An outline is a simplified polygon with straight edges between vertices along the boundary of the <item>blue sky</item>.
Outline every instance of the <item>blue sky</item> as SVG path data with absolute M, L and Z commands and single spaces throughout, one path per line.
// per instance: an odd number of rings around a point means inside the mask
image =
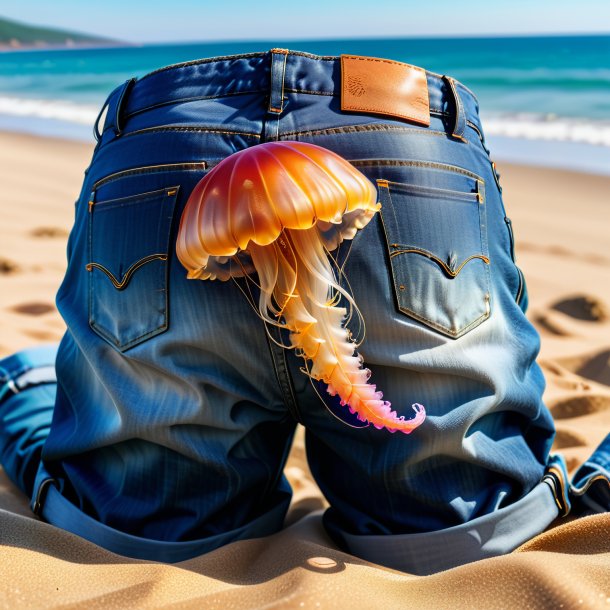
M 1 16 L 39 25 L 46 25 L 98 34 L 133 42 L 150 42 L 276 39 L 280 40 L 322 38 L 375 37 L 384 36 L 401 37 L 420 36 L 521 34 L 530 33 L 610 33 L 610 0 L 604 0 L 279 0 L 217 0 L 210 2 L 203 0 L 105 0 L 101 2 L 73 0 L 23 0 L 0 6 Z

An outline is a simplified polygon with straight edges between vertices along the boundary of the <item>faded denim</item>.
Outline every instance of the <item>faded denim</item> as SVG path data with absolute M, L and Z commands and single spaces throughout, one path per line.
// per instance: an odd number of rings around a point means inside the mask
M 428 573 L 512 550 L 569 510 L 564 462 L 549 454 L 554 435 L 553 420 L 542 400 L 544 378 L 536 362 L 540 338 L 525 316 L 528 288 L 515 262 L 512 226 L 504 208 L 499 179 L 486 148 L 475 96 L 456 80 L 427 72 L 432 122 L 428 128 L 392 116 L 340 111 L 340 58 L 278 49 L 177 64 L 124 83 L 109 95 L 99 141 L 85 175 L 68 244 L 68 267 L 56 301 L 68 329 L 59 346 L 24 351 L 0 362 L 3 384 L 0 406 L 0 456 L 9 475 L 32 499 L 32 507 L 45 519 L 122 554 L 153 560 L 180 561 L 235 540 L 265 535 L 281 529 L 292 491 L 282 471 L 298 421 L 306 427 L 306 454 L 313 474 L 331 506 L 324 515 L 324 526 L 339 546 L 367 559 L 414 573 Z M 189 281 L 175 254 L 176 231 L 188 195 L 205 173 L 230 154 L 264 141 L 300 140 L 323 146 L 345 157 L 376 184 L 383 210 L 354 239 L 332 254 L 343 269 L 366 322 L 366 338 L 360 350 L 374 382 L 399 413 L 409 417 L 411 402 L 424 403 L 428 416 L 410 436 L 369 428 L 350 427 L 332 415 L 343 408 L 299 370 L 303 361 L 273 343 L 243 295 L 247 282 Z M 288 340 L 269 328 L 274 339 Z

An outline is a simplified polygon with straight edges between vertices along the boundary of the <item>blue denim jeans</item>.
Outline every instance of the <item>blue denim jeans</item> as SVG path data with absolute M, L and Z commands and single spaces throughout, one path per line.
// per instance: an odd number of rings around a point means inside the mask
M 541 398 L 545 382 L 536 361 L 540 338 L 526 318 L 527 288 L 514 256 L 512 228 L 504 208 L 498 176 L 486 148 L 475 95 L 454 79 L 426 71 L 431 119 L 429 127 L 392 115 L 340 110 L 341 58 L 274 49 L 178 64 L 126 82 L 108 96 L 102 130 L 75 207 L 75 222 L 68 241 L 68 267 L 56 301 L 68 329 L 59 345 L 24 351 L 0 361 L 0 459 L 10 478 L 31 497 L 32 508 L 46 520 L 126 556 L 178 562 L 235 540 L 267 535 L 280 529 L 292 494 L 283 470 L 297 422 L 305 425 L 307 456 L 313 475 L 330 504 L 322 522 L 338 546 L 367 559 L 421 575 L 512 550 L 570 509 L 564 462 L 550 453 L 555 424 Z M 347 278 L 366 323 L 366 339 L 359 350 L 377 385 L 398 412 L 408 416 L 413 401 L 425 404 L 427 420 L 409 436 L 343 423 L 340 405 L 301 371 L 302 360 L 272 340 L 289 343 L 282 331 L 264 326 L 244 296 L 248 283 L 188 280 L 174 252 L 178 222 L 190 191 L 209 170 L 232 153 L 269 140 L 298 140 L 323 146 L 343 156 L 375 183 L 383 209 L 355 238 L 332 253 Z

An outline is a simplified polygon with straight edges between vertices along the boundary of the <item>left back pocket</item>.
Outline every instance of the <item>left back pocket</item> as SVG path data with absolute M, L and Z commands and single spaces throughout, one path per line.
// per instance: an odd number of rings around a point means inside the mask
M 89 273 L 89 324 L 92 330 L 123 352 L 166 330 L 168 325 L 168 312 L 167 293 L 169 240 L 179 186 L 170 186 L 160 189 L 117 198 L 91 201 L 89 205 L 89 254 L 86 268 Z

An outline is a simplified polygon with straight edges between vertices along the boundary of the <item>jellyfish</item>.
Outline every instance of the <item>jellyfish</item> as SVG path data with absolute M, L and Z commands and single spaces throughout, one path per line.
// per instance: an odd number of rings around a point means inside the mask
M 355 352 L 358 346 L 345 322 L 349 320 L 347 307 L 340 306 L 341 296 L 361 315 L 350 292 L 341 286 L 330 253 L 368 224 L 381 207 L 373 183 L 341 156 L 323 147 L 309 143 L 285 140 L 262 143 L 231 154 L 210 170 L 195 186 L 182 213 L 176 246 L 177 255 L 189 279 L 218 280 L 257 275 L 259 291 L 257 313 L 265 322 L 287 329 L 291 347 L 306 361 L 303 373 L 326 384 L 328 392 L 361 421 L 394 432 L 410 433 L 425 420 L 425 408 L 418 403 L 411 405 L 416 415 L 410 419 L 398 415 L 370 381 L 371 370 L 363 367 L 363 358 Z

